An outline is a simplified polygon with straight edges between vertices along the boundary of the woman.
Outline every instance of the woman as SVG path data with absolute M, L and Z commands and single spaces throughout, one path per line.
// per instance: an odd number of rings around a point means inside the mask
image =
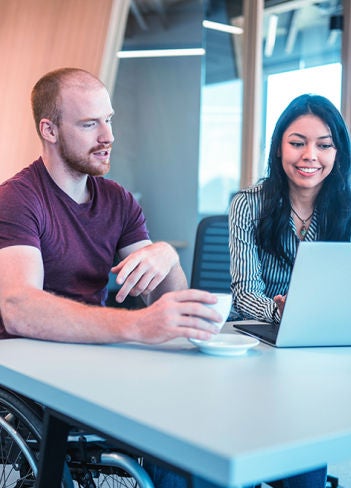
M 234 307 L 241 318 L 251 318 L 278 323 L 283 309 L 292 269 L 300 240 L 351 241 L 351 150 L 349 133 L 341 114 L 329 100 L 321 96 L 305 94 L 294 99 L 283 112 L 278 120 L 272 136 L 268 165 L 268 175 L 258 184 L 236 194 L 232 201 L 229 218 L 232 286 Z
M 237 193 L 232 200 L 229 218 L 232 287 L 234 307 L 241 318 L 250 318 L 278 323 L 283 309 L 292 269 L 298 246 L 301 240 L 351 241 L 351 189 L 350 180 L 351 149 L 349 133 L 341 114 L 329 100 L 321 96 L 305 94 L 294 99 L 282 113 L 273 132 L 269 156 L 267 177 L 256 185 Z M 276 488 L 324 488 L 326 483 L 326 467 L 269 484 Z

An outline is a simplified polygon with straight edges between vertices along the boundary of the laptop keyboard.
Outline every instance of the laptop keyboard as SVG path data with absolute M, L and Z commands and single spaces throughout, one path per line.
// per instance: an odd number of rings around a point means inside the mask
M 275 324 L 269 323 L 265 323 L 249 324 L 238 321 L 233 323 L 233 327 L 237 330 L 269 341 L 270 342 L 275 343 L 279 327 Z

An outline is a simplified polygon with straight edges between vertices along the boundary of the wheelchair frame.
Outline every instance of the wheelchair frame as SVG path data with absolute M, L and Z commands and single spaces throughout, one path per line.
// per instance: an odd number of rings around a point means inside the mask
M 43 432 L 44 407 L 25 397 L 0 386 L 0 488 L 30 488 L 35 486 L 38 475 L 38 466 L 40 449 Z M 149 476 L 142 466 L 142 458 L 137 458 L 126 452 L 119 452 L 107 442 L 104 438 L 89 432 L 72 427 L 67 438 L 67 448 L 61 487 L 66 488 L 137 488 L 153 488 L 153 484 Z

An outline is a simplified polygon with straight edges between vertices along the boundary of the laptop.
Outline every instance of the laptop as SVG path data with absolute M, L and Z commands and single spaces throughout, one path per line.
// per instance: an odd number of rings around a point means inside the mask
M 235 330 L 247 334 L 276 347 L 334 346 L 351 346 L 351 243 L 337 242 L 310 242 L 302 241 L 299 246 L 292 272 L 288 293 L 280 324 L 274 324 L 248 320 L 232 322 Z

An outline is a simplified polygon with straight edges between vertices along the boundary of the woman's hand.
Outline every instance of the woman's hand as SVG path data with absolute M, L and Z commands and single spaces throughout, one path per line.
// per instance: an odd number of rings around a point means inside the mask
M 284 309 L 286 299 L 286 295 L 278 295 L 273 298 L 273 299 L 276 304 L 277 304 L 280 315 L 281 317 Z

